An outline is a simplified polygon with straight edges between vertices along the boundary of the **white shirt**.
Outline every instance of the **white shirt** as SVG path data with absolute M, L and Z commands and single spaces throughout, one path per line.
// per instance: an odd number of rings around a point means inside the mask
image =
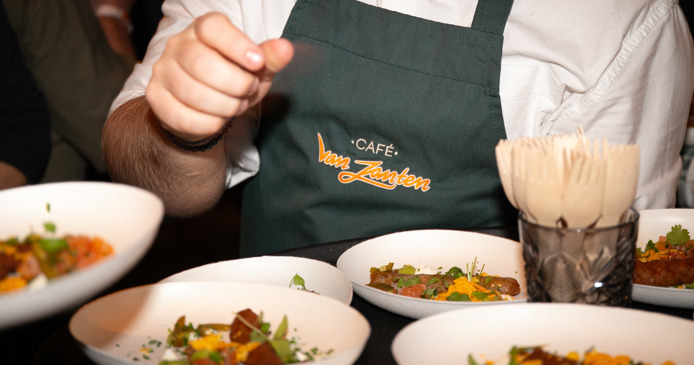
M 638 190 L 634 208 L 639 209 L 673 207 L 681 168 L 680 150 L 684 139 L 689 106 L 694 88 L 694 48 L 686 20 L 675 0 L 554 0 L 515 0 L 505 29 L 501 68 L 500 93 L 507 139 L 555 134 L 574 134 L 580 125 L 590 139 L 605 139 L 614 144 L 639 144 L 641 153 Z M 196 17 L 211 11 L 223 12 L 255 42 L 280 37 L 295 0 L 166 0 L 163 5 L 164 16 L 141 64 L 137 66 L 111 109 L 134 97 L 143 95 L 153 64 L 164 48 L 167 37 L 184 29 Z M 439 22 L 470 27 L 477 2 L 473 0 L 358 0 L 371 5 Z M 259 166 L 257 150 L 253 144 L 256 122 L 252 115 L 236 120 L 225 141 L 231 162 L 227 176 L 227 186 L 231 187 L 256 173 Z

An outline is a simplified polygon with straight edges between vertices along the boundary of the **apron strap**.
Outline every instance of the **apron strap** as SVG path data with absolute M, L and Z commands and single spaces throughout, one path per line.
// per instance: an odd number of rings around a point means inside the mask
M 485 32 L 502 35 L 514 0 L 478 0 L 477 8 L 472 23 L 471 28 L 480 30 Z

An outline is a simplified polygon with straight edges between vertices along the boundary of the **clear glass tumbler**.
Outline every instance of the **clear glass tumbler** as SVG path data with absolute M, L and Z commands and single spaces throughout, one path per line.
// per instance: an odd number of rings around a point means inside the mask
M 639 216 L 638 212 L 631 209 L 621 223 L 615 226 L 596 228 L 568 228 L 544 226 L 528 221 L 523 213 L 519 213 L 519 227 L 520 241 L 523 247 L 528 296 L 528 302 L 548 302 L 579 303 L 627 307 L 631 305 L 632 277 L 634 265 Z

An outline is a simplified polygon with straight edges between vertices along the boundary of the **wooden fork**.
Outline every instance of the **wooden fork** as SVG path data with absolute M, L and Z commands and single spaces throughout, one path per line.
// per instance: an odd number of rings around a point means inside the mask
M 562 203 L 562 216 L 569 228 L 583 228 L 591 226 L 600 218 L 602 210 L 604 192 L 605 170 L 605 163 L 600 158 L 596 158 L 582 154 L 575 157 L 569 178 L 565 185 Z
M 605 176 L 605 188 L 602 206 L 602 216 L 598 222 L 598 226 L 612 226 L 618 224 L 622 215 L 630 208 L 635 197 L 638 182 L 639 162 L 639 149 L 638 145 L 624 145 L 620 146 L 605 146 L 606 151 L 605 156 L 606 167 Z
M 563 189 L 559 162 L 554 155 L 542 153 L 534 149 L 529 155 L 527 175 L 528 180 L 526 188 L 526 205 L 529 212 L 537 219 L 538 223 L 547 226 L 555 226 L 557 222 L 562 216 L 562 201 Z

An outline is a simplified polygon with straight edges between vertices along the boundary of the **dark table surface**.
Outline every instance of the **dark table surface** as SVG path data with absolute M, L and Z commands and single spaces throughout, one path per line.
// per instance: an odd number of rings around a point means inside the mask
M 0 347 L 19 354 L 14 360 L 10 358 L 9 364 L 29 363 L 34 364 L 93 364 L 83 354 L 78 345 L 70 334 L 67 325 L 76 308 L 42 320 L 0 332 Z M 397 333 L 414 320 L 387 311 L 375 306 L 355 295 L 350 306 L 360 311 L 368 320 L 371 326 L 371 335 L 363 352 L 356 364 L 394 364 L 395 362 L 390 350 L 391 343 Z M 335 265 L 340 255 L 347 249 L 362 240 L 348 240 L 281 252 L 277 255 L 289 255 L 317 259 Z M 693 320 L 694 310 L 658 306 L 635 302 L 631 306 L 637 309 L 662 313 Z M 507 228 L 489 228 L 474 230 L 481 233 L 496 235 L 517 240 L 518 234 L 515 227 Z M 144 259 L 138 266 L 141 271 L 161 272 L 162 268 Z M 116 286 L 105 291 L 101 295 L 122 289 Z M 152 273 L 153 278 L 158 276 Z

